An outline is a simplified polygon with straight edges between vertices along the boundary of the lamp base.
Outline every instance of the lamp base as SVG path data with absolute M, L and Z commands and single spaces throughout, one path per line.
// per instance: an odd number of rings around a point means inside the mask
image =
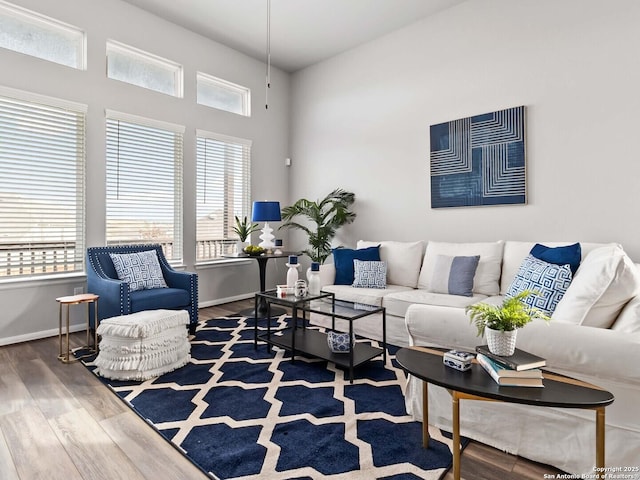
M 266 221 L 261 233 L 263 234 L 258 237 L 263 241 L 257 246 L 270 250 L 274 249 L 275 245 L 274 241 L 276 237 L 272 234 L 273 230 Z

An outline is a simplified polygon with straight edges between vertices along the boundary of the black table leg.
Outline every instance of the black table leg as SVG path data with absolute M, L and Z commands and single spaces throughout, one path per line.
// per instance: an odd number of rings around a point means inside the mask
M 257 306 L 253 309 L 248 309 L 238 312 L 238 315 L 245 316 L 254 316 L 257 318 L 270 318 L 274 316 L 280 316 L 286 313 L 286 310 L 279 308 L 271 308 L 271 317 L 267 317 L 268 313 L 267 302 L 262 296 L 257 302 Z M 259 257 L 254 257 L 258 263 L 259 269 L 260 292 L 264 292 L 266 289 L 266 269 L 267 263 L 270 257 L 265 257 L 257 256 Z

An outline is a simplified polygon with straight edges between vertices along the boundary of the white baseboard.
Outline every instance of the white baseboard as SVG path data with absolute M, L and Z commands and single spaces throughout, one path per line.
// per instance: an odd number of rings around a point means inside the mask
M 58 336 L 58 328 L 41 331 L 24 334 L 11 337 L 0 338 L 0 346 L 8 345 L 46 338 Z M 70 332 L 86 331 L 86 323 L 79 325 L 70 325 Z
M 58 335 L 58 328 L 44 330 L 10 337 L 0 338 L 0 346 L 13 344 L 53 337 Z M 203 302 L 199 302 L 198 308 L 201 308 L 220 305 L 226 303 L 253 298 L 255 294 L 251 293 Z M 70 326 L 70 332 L 86 331 L 86 323 Z
M 212 300 L 204 302 L 198 302 L 198 308 L 210 307 L 220 305 L 226 303 L 254 298 L 255 294 L 253 293 L 249 293 L 240 295 L 235 296 Z

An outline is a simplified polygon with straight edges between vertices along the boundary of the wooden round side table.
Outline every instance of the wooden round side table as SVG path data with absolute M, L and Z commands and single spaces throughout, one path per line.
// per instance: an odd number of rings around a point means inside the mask
M 59 304 L 59 352 L 58 359 L 64 363 L 73 363 L 81 358 L 72 358 L 69 341 L 69 311 L 71 305 L 87 304 L 87 330 L 86 328 L 87 342 L 86 347 L 93 352 L 97 351 L 98 345 L 97 337 L 98 319 L 98 303 L 99 295 L 88 293 L 76 295 L 59 297 L 55 299 Z M 95 306 L 94 313 L 94 329 L 93 348 L 90 342 L 90 305 L 93 302 Z M 66 307 L 66 353 L 63 353 L 63 343 L 62 339 L 63 335 L 62 321 L 64 304 Z

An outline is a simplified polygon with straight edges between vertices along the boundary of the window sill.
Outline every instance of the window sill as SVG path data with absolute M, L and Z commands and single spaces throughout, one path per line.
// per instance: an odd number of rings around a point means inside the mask
M 244 257 L 246 258 L 227 258 L 216 260 L 212 260 L 198 263 L 194 266 L 196 270 L 213 268 L 232 267 L 252 264 L 254 260 Z

